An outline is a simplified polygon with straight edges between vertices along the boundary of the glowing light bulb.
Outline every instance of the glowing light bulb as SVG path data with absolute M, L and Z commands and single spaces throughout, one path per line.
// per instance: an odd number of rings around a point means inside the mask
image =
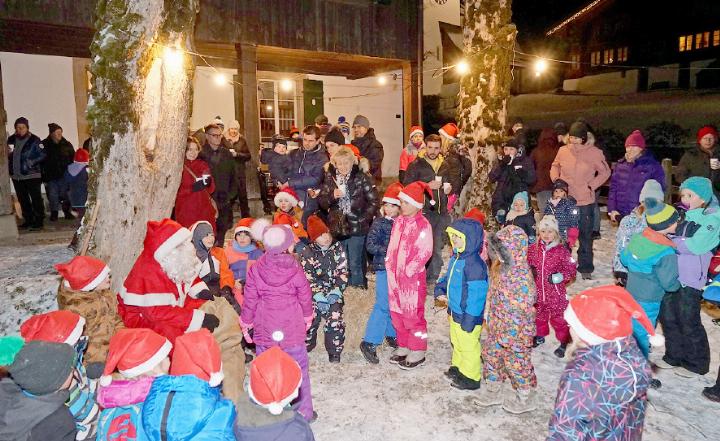
M 466 60 L 462 60 L 456 64 L 455 68 L 458 74 L 463 75 L 464 75 L 470 72 L 470 67 Z
M 280 84 L 281 88 L 283 91 L 288 92 L 292 90 L 293 88 L 293 83 L 292 81 L 288 79 L 283 79 Z
M 540 58 L 535 62 L 534 67 L 536 77 L 541 75 L 542 74 L 546 71 L 548 67 L 548 62 L 544 59 Z
M 273 110 L 273 106 L 271 105 L 267 105 L 266 108 L 267 111 L 271 111 Z
M 167 65 L 173 68 L 178 68 L 182 65 L 183 61 L 183 56 L 182 51 L 177 48 L 171 47 L 165 47 L 163 53 L 163 59 Z
M 378 79 L 378 84 L 382 86 L 387 84 L 387 78 L 384 76 L 379 76 Z
M 220 72 L 216 73 L 214 77 L 214 81 L 216 85 L 221 86 L 226 85 L 228 82 L 227 76 L 224 74 Z

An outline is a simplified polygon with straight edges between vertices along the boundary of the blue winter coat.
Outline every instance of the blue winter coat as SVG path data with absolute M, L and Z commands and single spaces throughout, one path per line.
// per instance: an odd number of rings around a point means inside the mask
M 457 324 L 466 332 L 472 332 L 475 326 L 483 324 L 483 315 L 488 289 L 488 277 L 486 264 L 479 255 L 483 244 L 483 230 L 480 223 L 471 219 L 460 219 L 453 222 L 447 230 L 453 229 L 454 234 L 464 235 L 465 241 L 465 247 L 461 250 L 453 250 L 453 254 L 448 264 L 448 270 L 437 282 L 434 293 L 435 297 L 445 295 L 448 299 L 448 313 Z
M 385 271 L 385 262 L 386 254 L 394 221 L 386 217 L 378 217 L 373 222 L 367 235 L 366 242 L 366 246 L 367 252 L 373 256 L 372 261 L 372 266 L 375 271 Z
M 268 165 L 268 170 L 273 181 L 283 183 L 287 181 L 290 164 L 290 159 L 288 154 L 280 154 L 269 148 L 261 150 L 260 162 Z
M 615 211 L 619 212 L 623 216 L 628 215 L 633 209 L 639 205 L 639 199 L 640 193 L 644 184 L 647 180 L 653 179 L 659 182 L 665 191 L 665 180 L 664 171 L 658 161 L 653 157 L 652 153 L 647 150 L 633 162 L 627 162 L 624 158 L 617 162 L 611 176 L 607 206 L 608 213 Z
M 319 144 L 313 151 L 307 151 L 302 147 L 292 151 L 289 155 L 289 171 L 287 176 L 289 185 L 297 194 L 301 202 L 304 202 L 303 210 L 308 213 L 312 213 L 317 210 L 318 206 L 316 199 L 307 197 L 307 189 L 319 189 L 325 172 L 324 165 L 328 160 L 328 156 L 324 148 Z
M 555 207 L 549 200 L 544 211 L 544 215 L 554 215 L 558 221 L 559 229 L 563 240 L 567 240 L 567 232 L 569 228 L 578 228 L 579 214 L 574 198 L 570 197 L 567 197 L 560 200 Z
M 14 154 L 21 154 L 20 168 L 19 175 L 25 176 L 32 175 L 38 175 L 35 177 L 40 178 L 41 172 L 41 164 L 46 158 L 46 153 L 42 146 L 40 138 L 33 134 L 29 133 L 29 138 L 23 146 L 21 151 L 16 148 L 8 157 L 9 170 L 11 177 L 18 172 L 14 168 Z M 16 135 L 12 134 L 7 141 L 7 145 L 16 145 Z
M 64 178 L 69 188 L 69 194 L 71 206 L 77 208 L 84 208 L 86 205 L 88 193 L 88 186 L 87 188 L 88 179 L 87 166 L 75 162 L 70 165 L 65 173 Z
M 142 416 L 142 424 L 148 440 L 157 441 L 235 441 L 233 426 L 236 416 L 235 407 L 230 400 L 222 398 L 219 387 L 211 387 L 207 382 L 192 375 L 175 376 L 165 375 L 156 378 L 143 405 Z

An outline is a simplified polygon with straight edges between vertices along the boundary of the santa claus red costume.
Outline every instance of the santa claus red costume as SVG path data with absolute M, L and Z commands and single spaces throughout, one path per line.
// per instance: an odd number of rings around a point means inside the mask
M 124 282 L 118 297 L 118 310 L 126 326 L 132 328 L 149 328 L 164 336 L 173 342 L 178 335 L 200 329 L 205 321 L 217 327 L 217 318 L 208 314 L 210 320 L 206 320 L 206 313 L 198 309 L 204 302 L 203 298 L 210 298 L 207 285 L 197 277 L 200 263 L 195 256 L 195 251 L 191 241 L 192 233 L 173 220 L 164 219 L 160 221 L 148 221 L 144 244 L 144 248 Z

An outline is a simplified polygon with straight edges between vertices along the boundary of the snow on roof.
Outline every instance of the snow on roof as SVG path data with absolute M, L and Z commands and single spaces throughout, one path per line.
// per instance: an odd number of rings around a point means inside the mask
M 547 32 L 546 35 L 549 36 L 557 32 L 573 21 L 587 14 L 598 6 L 602 3 L 606 2 L 608 0 L 594 0 L 565 20 Z

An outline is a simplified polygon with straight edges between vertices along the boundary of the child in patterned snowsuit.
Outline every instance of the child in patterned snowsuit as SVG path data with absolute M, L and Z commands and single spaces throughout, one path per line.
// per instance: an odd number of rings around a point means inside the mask
M 311 352 L 316 345 L 317 333 L 321 320 L 325 320 L 324 334 L 325 346 L 329 356 L 329 361 L 333 363 L 339 363 L 341 354 L 344 348 L 345 334 L 345 324 L 343 314 L 343 294 L 347 285 L 348 275 L 348 268 L 347 259 L 341 243 L 333 240 L 328 228 L 322 220 L 316 215 L 311 215 L 308 219 L 308 230 L 312 243 L 301 250 L 300 261 L 313 293 L 313 307 L 315 316 L 306 336 L 307 351 Z
M 582 292 L 571 300 L 565 316 L 570 325 L 574 343 L 578 346 L 573 359 L 566 366 L 560 380 L 554 411 L 550 420 L 548 441 L 577 441 L 582 440 L 603 441 L 640 441 L 642 436 L 650 375 L 650 366 L 632 338 L 632 317 L 636 316 L 650 334 L 653 345 L 662 344 L 662 336 L 654 336 L 654 328 L 641 308 L 623 288 L 616 286 L 603 286 Z
M 480 256 L 484 236 L 482 225 L 473 219 L 461 219 L 452 223 L 447 229 L 453 249 L 453 254 L 448 264 L 448 270 L 438 281 L 435 288 L 436 300 L 447 301 L 450 327 L 450 334 L 453 351 L 451 365 L 446 374 L 452 381 L 451 386 L 458 389 L 475 390 L 479 388 L 482 373 L 480 335 L 483 321 L 483 315 L 488 289 L 488 281 L 487 266 Z
M 572 248 L 577 240 L 579 235 L 578 225 L 579 219 L 579 213 L 574 198 L 568 196 L 569 192 L 568 184 L 563 179 L 557 179 L 553 184 L 553 193 L 546 206 L 544 211 L 544 215 L 553 215 L 557 219 L 561 236 L 564 241 Z
M 503 228 L 489 239 L 489 249 L 494 262 L 494 272 L 499 274 L 491 279 L 486 327 L 487 337 L 483 346 L 482 357 L 484 364 L 484 371 L 483 375 L 487 382 L 487 386 L 482 388 L 478 403 L 482 406 L 502 405 L 504 410 L 517 414 L 527 412 L 535 409 L 533 397 L 537 382 L 531 358 L 533 339 L 536 333 L 535 314 L 536 291 L 532 278 L 532 274 L 526 260 L 528 241 L 527 235 L 518 227 L 512 225 Z M 516 393 L 503 399 L 502 394 L 502 384 L 507 377 Z
M 569 250 L 562 242 L 559 234 L 558 223 L 554 216 L 545 215 L 538 224 L 539 240 L 528 248 L 528 263 L 532 269 L 537 290 L 536 317 L 536 333 L 533 346 L 536 347 L 542 344 L 549 333 L 548 320 L 553 328 L 560 345 L 553 353 L 558 357 L 563 359 L 567 345 L 570 341 L 569 327 L 563 316 L 568 303 L 566 287 L 576 276 L 576 263 L 572 258 Z
M 424 363 L 427 346 L 427 323 L 425 318 L 426 280 L 425 266 L 432 255 L 433 247 L 433 236 L 431 226 L 422 213 L 424 202 L 423 192 L 433 195 L 427 183 L 416 181 L 406 186 L 397 198 L 401 201 L 401 215 L 394 222 L 386 257 L 390 313 L 393 325 L 396 331 L 398 348 L 394 350 L 389 362 L 397 364 L 403 369 L 412 369 Z

